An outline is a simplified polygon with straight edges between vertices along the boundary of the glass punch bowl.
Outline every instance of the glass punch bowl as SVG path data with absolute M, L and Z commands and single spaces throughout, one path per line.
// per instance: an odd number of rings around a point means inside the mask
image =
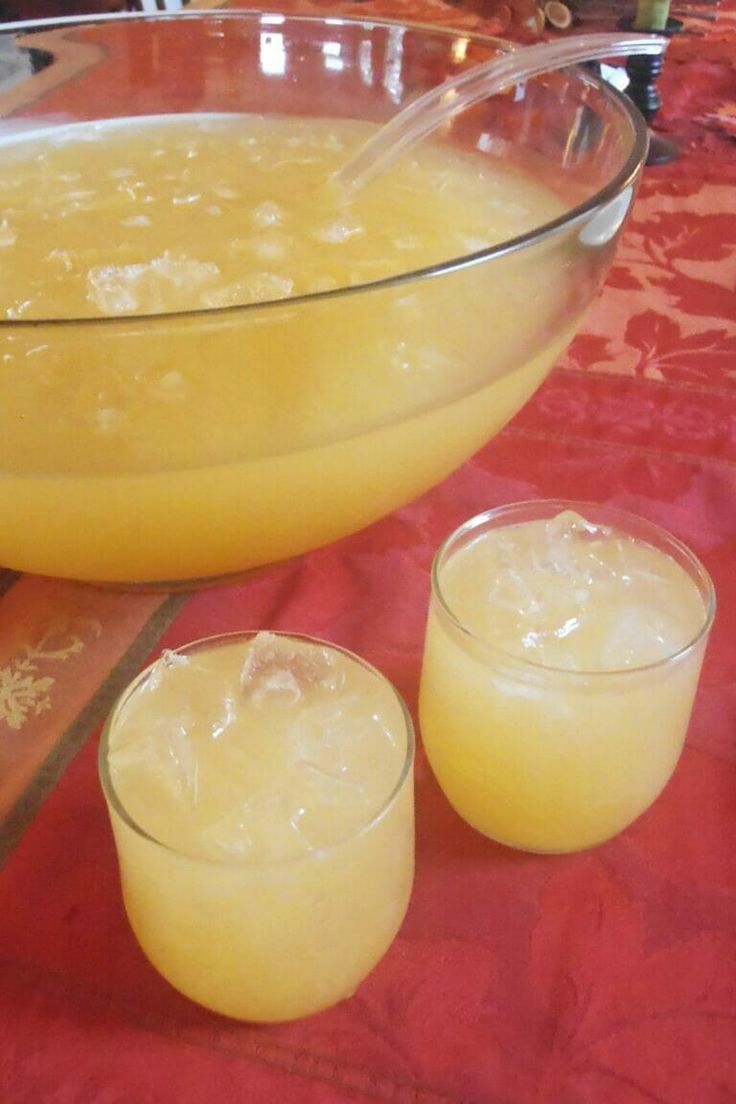
M 435 485 L 490 439 L 534 392 L 573 335 L 604 280 L 646 156 L 646 130 L 636 109 L 585 67 L 547 74 L 462 113 L 435 138 L 444 146 L 527 175 L 555 197 L 555 215 L 489 247 L 470 243 L 464 253 L 389 277 L 270 301 L 141 314 L 132 309 L 113 316 L 30 317 L 16 301 L 0 303 L 0 564 L 10 569 L 109 584 L 189 587 L 293 556 L 358 530 Z M 213 11 L 149 17 L 137 15 L 5 31 L 29 60 L 28 76 L 0 92 L 0 143 L 43 142 L 70 124 L 174 115 L 279 115 L 383 122 L 417 94 L 508 47 L 493 39 L 408 24 Z M 0 209 L 0 233 L 12 238 L 15 211 Z M 49 252 L 54 249 L 56 226 L 47 219 Z

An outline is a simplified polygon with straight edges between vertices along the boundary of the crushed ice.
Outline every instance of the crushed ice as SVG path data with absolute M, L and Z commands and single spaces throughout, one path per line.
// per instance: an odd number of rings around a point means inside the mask
M 3 219 L 0 223 L 0 248 L 6 248 L 14 245 L 17 239 L 17 235 L 8 222 L 7 219 Z
M 157 691 L 160 687 L 163 679 L 168 671 L 189 666 L 189 660 L 187 656 L 175 651 L 168 649 L 164 649 L 161 656 L 152 666 L 146 685 L 146 689 L 152 691 Z
M 284 215 L 282 210 L 276 202 L 271 200 L 264 200 L 253 209 L 251 213 L 251 219 L 255 226 L 263 229 L 279 225 L 282 223 Z
M 200 294 L 200 305 L 209 308 L 220 308 L 266 302 L 288 298 L 293 292 L 294 285 L 291 279 L 267 272 L 258 272 L 226 285 L 207 289 Z
M 87 275 L 87 297 L 102 313 L 112 315 L 165 309 L 172 291 L 188 292 L 193 288 L 198 288 L 214 282 L 220 275 L 220 268 L 213 262 L 204 262 L 186 258 L 178 258 L 167 251 L 147 264 L 111 265 L 91 267 Z
M 345 216 L 326 225 L 314 232 L 314 236 L 318 241 L 330 244 L 341 244 L 358 235 L 364 233 L 365 228 L 355 217 Z
M 311 648 L 307 650 L 293 647 L 284 639 L 273 633 L 259 632 L 254 639 L 240 672 L 240 686 L 243 696 L 257 705 L 270 699 L 279 698 L 293 704 L 301 702 L 309 690 L 315 689 L 333 691 L 342 685 L 345 676 L 339 670 L 333 657 L 327 649 Z

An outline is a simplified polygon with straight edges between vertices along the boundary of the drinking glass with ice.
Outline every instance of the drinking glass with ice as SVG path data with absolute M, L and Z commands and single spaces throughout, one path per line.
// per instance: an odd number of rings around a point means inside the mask
M 470 519 L 450 536 L 435 557 L 420 698 L 420 719 L 423 744 L 439 784 L 458 813 L 475 828 L 505 845 L 540 852 L 568 852 L 599 844 L 628 826 L 653 802 L 671 777 L 683 746 L 715 606 L 712 583 L 702 565 L 678 540 L 648 521 L 612 507 L 541 500 L 505 506 Z
M 236 1018 L 263 1022 L 289 1020 L 319 1011 L 352 994 L 389 947 L 404 917 L 412 887 L 414 846 L 412 725 L 400 696 L 380 673 L 347 651 L 310 638 L 262 632 L 213 637 L 165 654 L 133 682 L 111 713 L 100 746 L 100 773 L 119 857 L 124 902 L 133 931 L 150 962 L 179 991 L 211 1009 Z

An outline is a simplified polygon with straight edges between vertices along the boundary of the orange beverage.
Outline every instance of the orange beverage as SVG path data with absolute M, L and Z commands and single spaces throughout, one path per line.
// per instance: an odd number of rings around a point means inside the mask
M 132 684 L 109 718 L 100 750 L 100 770 L 118 852 L 125 905 L 131 925 L 148 959 L 173 986 L 197 1002 L 226 1015 L 254 1021 L 288 1020 L 316 1012 L 350 995 L 387 950 L 403 919 L 412 886 L 414 845 L 412 724 L 397 693 L 377 671 L 342 649 L 306 638 L 267 633 L 245 633 L 213 638 L 164 655 Z
M 609 507 L 533 501 L 497 509 L 470 521 L 449 538 L 436 558 L 420 695 L 421 737 L 434 773 L 453 807 L 474 827 L 499 842 L 531 851 L 572 852 L 604 841 L 626 827 L 652 803 L 670 778 L 683 746 L 714 608 L 712 585 L 701 565 L 680 543 L 650 523 Z
M 481 264 L 446 276 L 392 284 L 390 278 L 488 249 L 560 216 L 564 206 L 550 191 L 512 167 L 499 167 L 472 153 L 430 143 L 349 200 L 337 192 L 330 177 L 372 127 L 354 121 L 221 115 L 139 119 L 77 125 L 3 141 L 0 180 L 0 317 L 13 324 L 6 338 L 0 325 L 0 514 L 0 563 L 17 569 L 89 580 L 162 583 L 221 576 L 291 556 L 363 526 L 435 483 L 489 438 L 534 391 L 574 332 L 583 306 L 570 293 L 571 249 L 542 248 L 536 265 L 510 255 L 488 276 Z

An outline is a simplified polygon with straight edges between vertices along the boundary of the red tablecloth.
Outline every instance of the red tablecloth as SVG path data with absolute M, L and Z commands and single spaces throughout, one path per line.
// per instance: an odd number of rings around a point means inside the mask
M 0 808 L 6 864 L 0 879 L 0 1100 L 9 1104 L 279 1104 L 290 1101 L 336 1104 L 374 1100 L 419 1104 L 725 1104 L 736 1099 L 736 469 L 736 150 L 734 131 L 736 11 L 724 5 L 706 38 L 685 35 L 673 44 L 662 83 L 665 105 L 656 123 L 680 138 L 684 156 L 667 168 L 649 169 L 605 291 L 559 368 L 512 424 L 454 476 L 415 503 L 349 539 L 237 585 L 191 595 L 125 595 L 29 577 L 0 576 Z M 417 764 L 417 878 L 408 916 L 391 950 L 353 998 L 326 1013 L 292 1025 L 258 1028 L 213 1016 L 176 995 L 142 959 L 123 915 L 112 843 L 96 776 L 96 732 L 112 697 L 153 652 L 212 632 L 268 626 L 322 636 L 363 654 L 394 680 L 414 710 L 433 549 L 460 520 L 496 503 L 552 494 L 610 502 L 648 516 L 677 534 L 698 553 L 715 579 L 719 610 L 685 752 L 671 784 L 652 809 L 619 838 L 587 854 L 554 858 L 512 853 L 475 834 L 450 811 L 420 752 Z M 483 28 L 482 18 L 429 0 L 412 0 L 412 14 Z M 367 0 L 360 12 L 392 14 L 387 0 Z

